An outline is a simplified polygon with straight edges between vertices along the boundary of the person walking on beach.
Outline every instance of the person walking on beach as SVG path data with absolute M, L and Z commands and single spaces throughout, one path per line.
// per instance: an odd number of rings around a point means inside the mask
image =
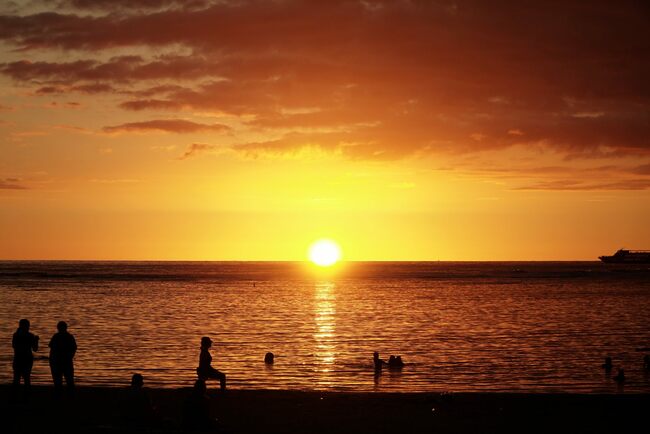
M 212 357 L 209 351 L 212 345 L 212 340 L 208 337 L 201 337 L 201 348 L 199 362 L 199 366 L 197 369 L 198 378 L 202 380 L 213 379 L 218 379 L 220 382 L 220 387 L 223 392 L 226 388 L 226 378 L 225 374 L 216 369 L 211 366 Z
M 74 372 L 73 359 L 77 349 L 77 345 L 74 336 L 67 331 L 68 327 L 66 321 L 60 321 L 57 325 L 58 332 L 52 336 L 49 344 L 50 350 L 50 366 L 56 394 L 60 395 L 63 385 L 63 377 L 65 377 L 68 392 L 72 394 L 74 390 Z
M 33 351 L 38 351 L 38 347 L 39 337 L 30 332 L 30 322 L 26 319 L 20 319 L 17 331 L 13 334 L 12 345 L 14 351 L 13 366 L 13 390 L 19 388 L 21 376 L 23 379 L 26 390 L 28 392 L 31 384 L 31 374 L 33 363 Z

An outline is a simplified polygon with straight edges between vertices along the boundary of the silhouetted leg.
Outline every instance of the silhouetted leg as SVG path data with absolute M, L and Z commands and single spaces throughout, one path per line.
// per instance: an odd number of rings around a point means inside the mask
M 25 397 L 28 398 L 30 397 L 31 385 L 31 373 L 33 365 L 33 361 L 30 360 L 29 362 L 24 365 L 23 370 L 23 379 L 25 387 Z
M 71 363 L 63 368 L 63 375 L 65 378 L 66 383 L 66 387 L 68 395 L 72 396 L 74 392 L 74 368 L 72 363 Z
M 213 369 L 210 373 L 209 377 L 214 379 L 218 379 L 220 382 L 220 387 L 222 391 L 226 391 L 226 375 L 223 373 L 215 369 Z
M 20 379 L 22 375 L 20 368 L 14 365 L 13 370 L 13 381 L 12 385 L 14 389 L 18 388 L 20 384 Z
M 54 385 L 54 391 L 56 395 L 60 395 L 62 391 L 63 373 L 61 368 L 62 367 L 55 363 L 50 363 L 52 377 Z
M 226 390 L 226 376 L 227 375 L 222 372 L 215 369 L 213 373 L 212 374 L 212 378 L 215 378 L 219 380 L 219 388 L 220 386 L 222 391 Z
M 22 374 L 20 366 L 17 366 L 15 362 L 13 365 L 13 380 L 11 390 L 11 395 L 12 397 L 17 396 L 17 394 L 19 390 L 20 385 L 20 381 Z
M 223 391 L 227 390 L 226 389 L 226 375 L 220 372 L 219 373 L 219 378 L 218 376 L 220 383 L 220 389 Z

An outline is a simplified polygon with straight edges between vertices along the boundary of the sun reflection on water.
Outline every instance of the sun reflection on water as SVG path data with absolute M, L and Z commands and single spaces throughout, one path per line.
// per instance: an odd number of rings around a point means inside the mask
M 318 282 L 315 287 L 315 294 L 314 313 L 315 325 L 314 338 L 316 345 L 316 350 L 315 354 L 316 362 L 316 370 L 319 372 L 330 372 L 336 360 L 335 344 L 336 332 L 336 324 L 335 320 L 336 310 L 336 298 L 334 293 L 335 285 L 330 282 Z

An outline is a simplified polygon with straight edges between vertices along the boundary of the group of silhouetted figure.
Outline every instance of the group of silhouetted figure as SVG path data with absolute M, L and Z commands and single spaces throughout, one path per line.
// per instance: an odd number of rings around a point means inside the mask
M 621 385 L 626 381 L 625 371 L 624 373 L 624 368 L 620 367 L 617 370 L 617 374 L 612 378 Z M 612 371 L 614 366 L 613 365 L 611 357 L 606 357 L 605 362 L 601 366 L 605 371 L 605 373 L 609 375 Z M 650 355 L 645 355 L 643 358 L 643 367 L 644 371 L 649 372 L 650 370 Z
M 212 345 L 210 337 L 202 337 L 199 364 L 196 370 L 198 378 L 195 382 L 192 392 L 183 406 L 183 427 L 191 429 L 210 429 L 218 427 L 217 421 L 210 416 L 209 398 L 206 393 L 207 389 L 206 380 L 219 379 L 221 391 L 226 389 L 226 375 L 211 366 L 212 357 L 209 351 Z M 74 396 L 74 357 L 77 351 L 77 345 L 74 336 L 68 332 L 68 325 L 64 320 L 57 323 L 57 331 L 49 341 L 49 363 L 56 397 L 62 395 L 64 378 L 69 398 Z M 22 379 L 25 389 L 25 397 L 29 399 L 31 386 L 31 377 L 34 360 L 34 352 L 39 351 L 39 337 L 31 332 L 29 319 L 21 319 L 12 339 L 12 346 L 14 351 L 12 393 L 16 395 Z M 144 377 L 138 373 L 132 375 L 128 402 L 123 411 L 126 421 L 135 425 L 151 425 L 163 423 L 163 419 L 154 406 L 150 397 L 144 386 Z
M 48 345 L 50 350 L 49 359 L 50 368 L 56 394 L 61 394 L 63 389 L 63 379 L 65 378 L 68 393 L 72 395 L 74 391 L 74 369 L 73 360 L 77 349 L 77 345 L 74 336 L 67 331 L 68 326 L 65 321 L 59 321 L 57 325 L 57 332 L 52 337 Z M 26 319 L 20 319 L 18 328 L 12 337 L 12 346 L 14 351 L 13 368 L 13 389 L 16 390 L 22 378 L 28 394 L 31 383 L 31 375 L 34 359 L 33 352 L 38 351 L 39 345 L 39 337 L 30 332 L 30 322 Z
M 200 342 L 199 362 L 196 372 L 198 377 L 190 394 L 183 405 L 183 427 L 189 429 L 214 429 L 219 427 L 217 420 L 210 416 L 210 399 L 207 393 L 206 380 L 218 380 L 223 393 L 226 389 L 226 375 L 212 366 L 212 356 L 209 351 L 213 343 L 210 338 L 203 336 Z M 64 320 L 57 323 L 57 331 L 51 338 L 49 344 L 49 363 L 56 397 L 63 394 L 63 380 L 65 379 L 68 396 L 74 396 L 74 357 L 77 351 L 77 345 L 74 336 L 68 332 L 68 325 Z M 13 381 L 12 390 L 16 391 L 22 379 L 28 397 L 31 382 L 31 375 L 34 359 L 33 353 L 39 350 L 39 337 L 30 332 L 30 322 L 26 319 L 21 319 L 12 339 L 12 346 L 14 351 L 13 368 Z M 135 425 L 150 425 L 163 423 L 164 419 L 156 410 L 148 393 L 144 387 L 144 377 L 137 373 L 132 376 L 128 402 L 124 412 L 126 420 Z M 387 361 L 380 358 L 378 352 L 373 353 L 373 364 L 376 379 L 384 369 L 400 371 L 405 365 L 400 356 L 391 355 Z M 614 367 L 611 357 L 606 357 L 602 367 L 609 375 Z M 612 378 L 620 384 L 625 383 L 625 373 L 623 368 L 618 368 L 617 375 Z M 267 366 L 274 364 L 274 354 L 269 352 L 264 355 L 264 362 Z M 643 357 L 643 367 L 646 372 L 650 371 L 650 354 Z
M 375 372 L 375 374 L 380 374 L 384 367 L 386 367 L 391 370 L 401 370 L 405 365 L 402 360 L 401 356 L 397 356 L 391 355 L 390 356 L 388 361 L 381 359 L 378 352 L 373 352 L 373 361 Z
M 206 381 L 218 379 L 222 393 L 226 390 L 226 375 L 212 366 L 212 356 L 210 352 L 213 342 L 209 337 L 203 336 L 200 342 L 199 364 L 196 369 L 197 377 L 192 390 L 183 407 L 183 427 L 190 429 L 211 429 L 219 427 L 216 419 L 211 417 Z M 65 379 L 68 397 L 74 396 L 74 357 L 77 351 L 77 344 L 73 335 L 68 332 L 68 325 L 64 320 L 57 323 L 57 331 L 49 341 L 49 363 L 56 397 L 63 394 L 63 380 Z M 12 340 L 12 346 L 14 351 L 12 392 L 17 392 L 22 379 L 25 387 L 25 396 L 29 398 L 34 355 L 39 349 L 39 337 L 31 332 L 29 319 L 21 319 Z M 144 377 L 137 373 L 132 375 L 127 402 L 123 412 L 125 420 L 134 425 L 152 425 L 164 423 L 164 419 L 158 412 L 144 386 Z M 375 352 L 373 358 L 375 374 L 379 375 L 384 367 L 393 370 L 399 370 L 405 365 L 401 357 L 391 355 L 387 362 L 379 358 L 379 353 Z M 264 355 L 264 363 L 269 366 L 274 364 L 274 354 L 269 352 Z
M 144 387 L 144 377 L 137 373 L 132 376 L 128 398 L 123 413 L 125 417 L 125 422 L 129 425 L 139 427 L 164 427 L 172 424 L 156 409 L 148 392 Z M 210 399 L 207 393 L 207 387 L 204 379 L 197 379 L 190 394 L 183 403 L 182 414 L 182 428 L 193 430 L 212 430 L 220 428 L 218 420 L 210 414 Z

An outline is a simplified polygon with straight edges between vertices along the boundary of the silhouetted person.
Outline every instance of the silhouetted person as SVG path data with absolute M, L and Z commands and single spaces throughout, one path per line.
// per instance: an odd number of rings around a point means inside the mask
M 650 370 L 650 355 L 645 355 L 643 361 L 643 366 L 644 370 Z
M 613 379 L 619 383 L 621 383 L 625 382 L 625 378 L 624 369 L 619 367 L 617 375 L 613 378 Z
M 31 383 L 31 374 L 33 363 L 33 351 L 38 351 L 38 347 L 39 337 L 29 332 L 30 326 L 30 322 L 26 319 L 20 319 L 17 331 L 13 334 L 12 345 L 14 351 L 13 366 L 13 389 L 15 390 L 19 387 L 21 376 L 27 391 L 29 390 Z
M 77 345 L 74 337 L 67 330 L 67 323 L 61 320 L 57 325 L 58 332 L 52 336 L 49 344 L 50 350 L 50 356 L 49 361 L 56 394 L 61 394 L 63 385 L 63 379 L 65 376 L 66 386 L 69 394 L 72 394 L 74 390 L 74 372 L 73 359 L 77 349 Z
M 151 424 L 157 421 L 155 409 L 148 391 L 144 387 L 144 379 L 141 374 L 135 373 L 132 377 L 128 395 L 129 397 L 125 411 L 126 420 L 131 424 L 142 426 Z
M 185 402 L 183 410 L 183 420 L 182 422 L 183 428 L 193 430 L 208 430 L 217 428 L 217 421 L 210 416 L 210 405 L 209 398 L 206 393 L 207 390 L 205 381 L 199 378 L 195 383 L 191 394 Z
M 605 358 L 605 362 L 602 366 L 602 367 L 607 373 L 611 372 L 612 368 L 613 368 L 612 359 L 611 357 L 607 357 Z
M 265 355 L 264 359 L 264 363 L 268 365 L 273 364 L 274 362 L 274 354 L 271 352 L 267 352 Z
M 223 392 L 226 388 L 226 375 L 218 370 L 211 367 L 212 357 L 209 351 L 212 345 L 212 340 L 208 337 L 201 337 L 201 349 L 199 361 L 199 366 L 197 369 L 197 373 L 200 380 L 217 379 L 220 381 L 220 387 Z
M 379 358 L 379 353 L 374 351 L 373 356 L 373 360 L 375 373 L 377 374 L 381 372 L 383 367 L 388 365 L 385 361 Z
M 401 356 L 397 356 L 391 355 L 388 361 L 388 365 L 389 369 L 394 369 L 392 370 L 401 369 L 404 365 L 404 364 L 401 358 Z

